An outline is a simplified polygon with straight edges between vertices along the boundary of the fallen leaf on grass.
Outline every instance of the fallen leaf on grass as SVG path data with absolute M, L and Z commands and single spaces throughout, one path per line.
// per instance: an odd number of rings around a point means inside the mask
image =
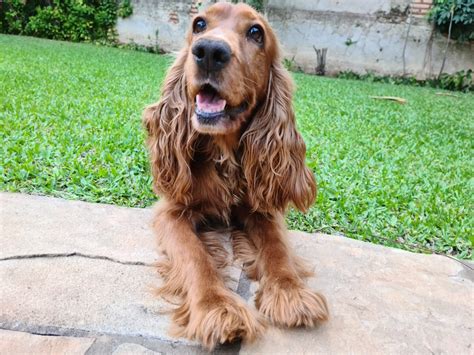
M 407 101 L 406 99 L 398 97 L 390 96 L 368 96 L 373 99 L 386 100 L 393 101 L 397 102 L 401 104 L 405 104 Z

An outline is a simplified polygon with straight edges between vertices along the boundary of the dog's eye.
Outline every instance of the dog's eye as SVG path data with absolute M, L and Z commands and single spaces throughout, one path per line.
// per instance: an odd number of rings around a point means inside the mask
M 193 27 L 193 33 L 198 33 L 202 32 L 206 29 L 207 25 L 205 20 L 201 18 L 197 18 L 194 22 Z
M 249 29 L 247 33 L 247 37 L 250 38 L 256 42 L 256 43 L 261 44 L 263 43 L 264 35 L 264 33 L 262 27 L 259 25 L 254 25 Z

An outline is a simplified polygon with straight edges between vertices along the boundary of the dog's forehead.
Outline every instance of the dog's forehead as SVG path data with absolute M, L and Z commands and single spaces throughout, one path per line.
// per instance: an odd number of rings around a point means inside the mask
M 215 25 L 217 25 L 224 22 L 228 24 L 232 23 L 237 25 L 243 22 L 250 22 L 257 21 L 259 17 L 258 13 L 251 7 L 245 4 L 241 3 L 237 4 L 233 4 L 222 2 L 213 5 L 206 10 L 203 14 Z

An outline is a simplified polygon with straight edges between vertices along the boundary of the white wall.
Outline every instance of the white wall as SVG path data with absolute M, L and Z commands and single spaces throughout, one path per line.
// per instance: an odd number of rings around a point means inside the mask
M 326 70 L 329 74 L 347 70 L 363 73 L 370 71 L 382 75 L 401 75 L 403 71 L 403 59 L 402 54 L 408 27 L 408 18 L 405 11 L 411 0 L 268 0 L 267 16 L 279 37 L 286 57 L 294 59 L 297 65 L 307 72 L 314 72 L 316 60 L 313 44 L 318 48 L 328 47 Z M 117 26 L 119 38 L 122 42 L 134 42 L 146 45 L 159 44 L 165 51 L 177 51 L 183 44 L 185 34 L 196 9 L 192 0 L 132 0 L 134 13 L 129 19 L 120 19 Z M 431 25 L 423 18 L 413 18 L 407 42 L 405 59 L 407 73 L 422 78 L 437 74 L 441 65 L 446 38 L 432 31 Z M 459 44 L 453 43 L 450 48 L 444 72 L 453 72 L 469 68 L 474 69 L 474 44 Z M 211 1 L 203 1 L 203 6 L 208 5 Z M 351 45 L 345 44 L 348 40 L 352 41 Z M 154 34 L 158 29 L 158 37 Z
M 371 14 L 380 11 L 389 12 L 391 8 L 406 8 L 409 4 L 411 0 L 331 0 L 268 0 L 267 2 L 271 7 L 290 10 L 295 9 L 309 11 L 320 11 L 341 12 L 345 12 L 359 14 Z
M 369 71 L 386 75 L 403 75 L 403 48 L 407 40 L 405 55 L 406 73 L 422 78 L 437 74 L 440 68 L 446 43 L 446 38 L 434 31 L 425 18 L 411 18 L 412 24 L 407 38 L 407 34 L 409 19 L 405 11 L 407 4 L 403 1 L 368 0 L 365 7 L 368 13 L 345 12 L 360 1 L 339 1 L 339 11 L 327 11 L 328 3 L 337 1 L 310 2 L 313 10 L 307 11 L 308 5 L 302 6 L 306 9 L 295 8 L 298 1 L 292 2 L 295 7 L 290 12 L 283 6 L 289 1 L 281 0 L 269 0 L 268 17 L 279 37 L 287 57 L 293 58 L 302 69 L 308 72 L 313 72 L 316 65 L 316 57 L 313 47 L 328 48 L 326 69 L 328 73 L 350 70 L 361 73 Z M 474 67 L 474 45 L 453 43 L 450 48 L 444 71 L 453 72 Z M 386 3 L 396 7 L 383 12 L 379 10 Z M 322 10 L 314 10 L 321 7 L 324 3 Z

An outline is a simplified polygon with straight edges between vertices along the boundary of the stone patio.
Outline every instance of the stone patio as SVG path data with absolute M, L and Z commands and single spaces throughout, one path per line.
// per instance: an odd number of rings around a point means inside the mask
M 152 213 L 151 209 L 136 209 L 12 193 L 0 193 L 0 354 L 40 353 L 69 354 L 195 354 L 206 353 L 198 344 L 170 337 L 167 333 L 169 322 L 167 312 L 169 305 L 154 296 L 152 291 L 161 282 L 152 265 L 157 259 L 153 237 L 149 226 Z M 237 343 L 220 347 L 215 353 L 267 354 L 368 353 L 474 354 L 473 340 L 474 318 L 474 277 L 473 264 L 459 262 L 443 256 L 415 254 L 336 236 L 292 232 L 292 240 L 298 254 L 308 259 L 315 267 L 317 277 L 309 280 L 310 287 L 327 295 L 332 317 L 327 324 L 314 329 L 287 329 L 269 328 L 264 338 L 252 344 Z M 249 283 L 236 264 L 231 271 L 233 278 L 230 286 L 251 304 L 257 284 Z

